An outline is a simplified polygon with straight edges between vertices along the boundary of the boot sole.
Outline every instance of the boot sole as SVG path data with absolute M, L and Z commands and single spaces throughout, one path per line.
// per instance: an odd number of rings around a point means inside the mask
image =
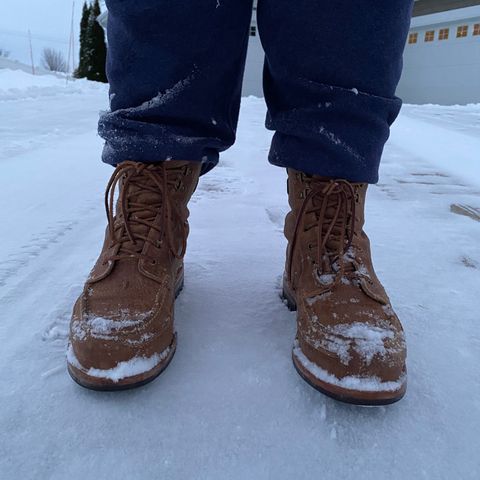
M 370 407 L 389 405 L 397 402 L 403 398 L 406 392 L 406 381 L 398 390 L 392 391 L 362 391 L 345 389 L 341 387 L 323 381 L 319 379 L 303 366 L 296 356 L 292 351 L 292 358 L 294 366 L 297 372 L 303 380 L 316 390 L 333 399 L 344 403 L 362 406 L 372 406 Z
M 296 302 L 293 296 L 289 291 L 289 290 L 286 286 L 285 279 L 284 281 L 282 293 L 280 297 L 284 303 L 290 311 L 297 311 L 297 307 Z
M 295 354 L 294 350 L 292 350 L 292 358 L 293 364 L 297 372 L 304 381 L 316 390 L 327 396 L 343 403 L 364 406 L 381 406 L 395 403 L 402 399 L 405 395 L 407 385 L 405 381 L 398 390 L 392 391 L 366 391 L 350 390 L 322 381 L 305 368 Z M 283 289 L 281 297 L 289 310 L 292 311 L 297 311 L 297 305 L 293 296 L 284 282 Z M 404 374 L 406 378 L 406 370 Z
M 175 334 L 172 342 L 168 349 L 168 354 L 165 359 L 149 371 L 133 376 L 123 378 L 116 382 L 106 378 L 97 377 L 93 377 L 69 363 L 67 363 L 68 372 L 73 380 L 79 385 L 90 390 L 101 391 L 119 391 L 132 389 L 140 387 L 149 383 L 156 379 L 169 365 L 175 353 L 177 343 Z
M 87 389 L 97 391 L 119 391 L 137 388 L 145 385 L 156 379 L 169 365 L 173 358 L 176 351 L 177 343 L 177 335 L 176 332 L 170 345 L 167 349 L 168 353 L 165 359 L 149 371 L 129 377 L 123 378 L 117 382 L 104 378 L 94 377 L 90 376 L 78 368 L 67 362 L 67 369 L 70 376 L 78 385 Z M 175 300 L 184 288 L 184 279 L 182 275 L 177 284 L 175 291 Z

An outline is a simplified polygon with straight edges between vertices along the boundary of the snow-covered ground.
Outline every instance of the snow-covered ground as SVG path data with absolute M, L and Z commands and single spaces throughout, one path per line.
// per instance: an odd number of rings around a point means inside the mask
M 409 389 L 404 400 L 394 406 L 369 409 L 336 403 L 310 388 L 294 371 L 290 357 L 295 330 L 295 316 L 279 301 L 279 282 L 284 260 L 283 218 L 286 211 L 285 172 L 266 162 L 270 134 L 263 129 L 264 101 L 248 97 L 243 104 L 237 145 L 225 154 L 219 167 L 202 179 L 191 205 L 191 233 L 186 261 L 186 286 L 175 309 L 180 344 L 171 366 L 152 385 L 122 393 L 97 393 L 78 388 L 66 374 L 65 355 L 70 309 L 99 250 L 105 223 L 102 196 L 111 168 L 100 163 L 101 140 L 95 135 L 97 112 L 106 107 L 107 93 L 104 85 L 36 77 L 0 70 L 0 478 L 5 479 L 271 479 L 480 479 L 480 106 L 459 107 L 405 106 L 386 148 L 380 183 L 370 189 L 367 228 L 371 236 L 377 269 L 406 328 L 409 348 Z

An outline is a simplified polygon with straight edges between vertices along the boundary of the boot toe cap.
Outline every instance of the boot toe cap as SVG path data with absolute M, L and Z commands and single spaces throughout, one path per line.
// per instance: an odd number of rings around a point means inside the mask
M 381 382 L 398 382 L 405 374 L 406 346 L 404 333 L 400 323 L 390 307 L 386 308 L 378 306 L 377 311 L 358 309 L 354 315 L 336 306 L 335 321 L 331 321 L 333 313 L 328 313 L 328 308 L 312 310 L 308 304 L 299 312 L 300 316 L 306 315 L 303 322 L 299 320 L 302 327 L 299 331 L 298 338 L 299 346 L 308 360 L 340 379 L 348 377 L 377 379 Z
M 120 363 L 129 361 L 136 357 L 147 358 L 164 351 L 171 344 L 173 336 L 173 322 L 169 315 L 162 315 L 162 310 L 153 310 L 146 312 L 131 312 L 124 310 L 114 315 L 98 314 L 83 308 L 78 301 L 75 306 L 70 327 L 70 344 L 71 352 L 84 369 L 95 369 L 106 370 L 114 368 Z

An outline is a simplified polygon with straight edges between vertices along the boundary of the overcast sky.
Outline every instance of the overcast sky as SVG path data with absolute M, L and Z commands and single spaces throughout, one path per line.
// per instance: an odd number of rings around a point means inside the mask
M 25 62 L 29 62 L 29 55 L 27 31 L 31 30 L 33 40 L 35 63 L 39 64 L 41 51 L 47 46 L 67 52 L 72 8 L 72 0 L 48 0 L 44 1 L 34 0 L 10 0 L 2 2 L 0 18 L 0 47 L 10 51 L 11 58 Z M 78 42 L 78 31 L 83 1 L 75 0 L 75 20 L 74 24 L 76 41 Z

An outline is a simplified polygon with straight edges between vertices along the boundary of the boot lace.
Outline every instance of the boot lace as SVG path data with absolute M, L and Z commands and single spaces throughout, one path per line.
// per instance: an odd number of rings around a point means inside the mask
M 175 217 L 179 219 L 179 224 L 186 228 L 177 209 L 172 204 L 168 193 L 170 189 L 178 189 L 181 183 L 180 175 L 184 173 L 184 167 L 166 167 L 165 162 L 156 165 L 127 161 L 117 166 L 107 186 L 105 194 L 105 208 L 108 221 L 108 227 L 111 241 L 110 248 L 120 246 L 116 254 L 109 258 L 113 261 L 128 258 L 146 259 L 155 264 L 155 260 L 142 252 L 145 243 L 150 243 L 159 249 L 164 239 L 173 256 L 178 259 L 182 258 L 186 250 L 186 235 L 180 235 L 182 243 L 179 253 L 175 245 L 171 219 Z M 161 234 L 160 239 L 153 240 L 148 236 L 151 228 Z M 114 205 L 115 192 L 119 185 L 119 196 L 115 213 Z M 159 226 L 155 221 L 160 211 L 163 219 Z M 150 194 L 149 199 L 144 198 Z
M 308 296 L 321 295 L 333 290 L 342 280 L 348 269 L 354 271 L 354 267 L 349 256 L 349 250 L 352 244 L 355 228 L 355 218 L 356 200 L 354 188 L 350 182 L 343 180 L 332 180 L 327 183 L 323 180 L 311 178 L 310 189 L 306 195 L 298 214 L 294 230 L 294 234 L 290 250 L 287 279 L 289 277 L 290 284 L 295 288 L 292 268 L 294 255 L 298 242 L 298 238 L 301 231 L 306 232 L 313 228 L 317 228 L 317 239 L 316 244 L 310 244 L 308 248 L 313 249 L 316 245 L 316 258 L 312 259 L 315 266 L 318 283 L 326 286 L 312 292 Z M 315 214 L 316 221 L 310 225 L 306 225 L 306 217 L 310 214 Z

